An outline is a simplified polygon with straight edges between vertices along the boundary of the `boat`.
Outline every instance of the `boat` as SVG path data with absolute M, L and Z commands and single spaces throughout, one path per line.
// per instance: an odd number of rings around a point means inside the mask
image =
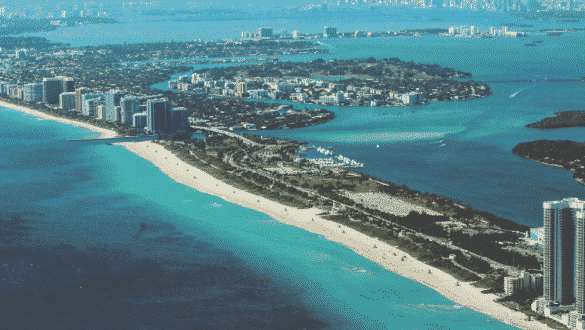
M 375 146 L 378 148 L 381 146 L 377 145 Z

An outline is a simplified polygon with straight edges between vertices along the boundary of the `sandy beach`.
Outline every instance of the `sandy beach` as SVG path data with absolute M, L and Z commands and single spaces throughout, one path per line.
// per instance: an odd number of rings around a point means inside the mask
M 100 138 L 111 138 L 119 135 L 114 131 L 81 122 L 71 120 L 50 115 L 43 112 L 34 110 L 23 106 L 16 105 L 2 101 L 0 101 L 0 106 L 12 109 L 23 112 L 35 116 L 40 117 L 44 119 L 57 121 L 61 123 L 82 127 L 101 133 Z
M 283 223 L 301 228 L 310 232 L 322 235 L 332 241 L 345 245 L 361 255 L 377 263 L 390 271 L 414 280 L 434 289 L 450 300 L 492 317 L 498 320 L 523 329 L 547 329 L 547 326 L 536 321 L 528 321 L 523 313 L 513 311 L 495 302 L 496 295 L 480 293 L 483 289 L 473 287 L 468 283 L 462 282 L 457 287 L 457 280 L 450 275 L 438 269 L 429 266 L 407 255 L 398 249 L 385 243 L 361 233 L 355 230 L 332 221 L 326 220 L 318 216 L 323 211 L 317 208 L 301 209 L 283 205 L 276 202 L 233 187 L 194 167 L 183 162 L 169 151 L 158 145 L 151 142 L 139 142 L 137 143 L 118 143 L 132 152 L 148 160 L 176 181 L 192 188 L 221 198 L 233 203 L 262 212 Z M 405 260 L 401 262 L 402 256 L 406 256 Z
M 161 146 L 148 141 L 133 143 L 117 143 L 132 152 L 148 160 L 175 181 L 205 193 L 219 197 L 235 204 L 262 212 L 285 224 L 292 225 L 323 236 L 332 241 L 345 245 L 361 255 L 377 263 L 390 271 L 421 283 L 433 289 L 454 302 L 490 316 L 498 320 L 523 329 L 547 329 L 547 326 L 536 321 L 528 321 L 523 313 L 513 311 L 495 302 L 496 295 L 481 293 L 482 289 L 473 287 L 468 283 L 460 282 L 461 286 L 456 285 L 458 281 L 450 275 L 438 269 L 429 266 L 411 257 L 394 247 L 343 225 L 322 218 L 317 215 L 324 211 L 316 208 L 299 209 L 281 204 L 233 187 L 194 167 L 185 163 Z M 101 137 L 114 137 L 118 135 L 113 131 L 87 124 L 53 116 L 34 110 L 0 101 L 0 105 L 46 119 L 83 127 L 102 133 Z

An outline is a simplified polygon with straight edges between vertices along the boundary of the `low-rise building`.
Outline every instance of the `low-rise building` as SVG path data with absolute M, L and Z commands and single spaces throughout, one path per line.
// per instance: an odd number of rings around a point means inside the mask
M 508 276 L 504 278 L 504 286 L 505 294 L 508 296 L 522 291 L 527 292 L 532 292 L 541 290 L 543 285 L 543 274 L 530 274 L 522 270 L 519 276 Z

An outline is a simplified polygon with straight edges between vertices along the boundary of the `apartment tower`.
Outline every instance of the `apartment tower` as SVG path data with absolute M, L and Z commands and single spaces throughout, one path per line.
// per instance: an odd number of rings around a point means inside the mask
M 147 123 L 146 127 L 148 132 L 152 134 L 156 134 L 165 133 L 167 125 L 166 120 L 167 114 L 170 105 L 168 99 L 156 99 L 154 100 L 147 100 Z
M 557 302 L 563 305 L 569 305 L 576 302 L 577 307 L 581 309 L 580 313 L 585 313 L 585 294 L 583 284 L 585 280 L 584 276 L 585 256 L 584 244 L 585 222 L 584 212 L 585 202 L 574 198 L 566 198 L 560 201 L 543 202 L 545 239 L 544 246 L 544 281 L 543 285 L 544 299 L 549 302 Z

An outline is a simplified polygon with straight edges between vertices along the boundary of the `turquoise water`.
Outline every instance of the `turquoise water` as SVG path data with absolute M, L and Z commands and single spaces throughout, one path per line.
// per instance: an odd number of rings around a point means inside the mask
M 0 147 L 4 156 L 0 161 L 0 209 L 3 213 L 0 289 L 3 297 L 0 322 L 4 327 L 107 328 L 174 328 L 189 327 L 336 329 L 388 328 L 507 329 L 507 325 L 457 305 L 424 286 L 387 271 L 346 248 L 300 229 L 280 224 L 264 214 L 246 209 L 175 183 L 148 162 L 117 146 L 65 144 L 62 140 L 96 135 L 84 129 L 38 119 L 17 112 L 4 110 L 0 112 Z M 327 108 L 336 112 L 335 121 L 309 128 L 263 133 L 332 147 L 333 151 L 366 164 L 362 171 L 416 189 L 458 199 L 475 207 L 528 225 L 541 225 L 541 201 L 583 195 L 583 187 L 572 180 L 570 172 L 540 165 L 509 153 L 515 143 L 544 138 L 583 140 L 581 128 L 546 131 L 527 130 L 522 126 L 561 110 L 582 109 L 585 99 L 582 83 L 491 84 L 494 95 L 481 100 L 433 103 L 424 107 L 398 108 Z M 449 39 L 442 37 L 346 40 L 328 41 L 329 55 L 290 56 L 291 61 L 317 58 L 392 57 L 441 65 L 473 73 L 476 80 L 497 80 L 539 78 L 576 78 L 585 71 L 583 32 L 545 39 L 543 47 L 524 47 L 525 39 Z M 169 37 L 192 38 L 215 29 L 217 34 L 251 28 L 258 22 L 216 23 L 199 22 L 180 31 L 176 23 L 144 24 L 84 27 L 41 34 L 57 41 L 76 41 L 80 44 L 153 41 Z M 370 23 L 375 27 L 404 24 L 382 19 Z M 363 23 L 347 21 L 346 28 L 359 28 Z
M 585 32 L 574 32 L 558 37 L 532 35 L 529 39 L 545 39 L 542 47 L 524 47 L 525 38 L 466 39 L 435 36 L 416 38 L 371 38 L 336 40 L 327 41 L 331 54 L 281 57 L 281 60 L 311 60 L 317 58 L 364 58 L 372 56 L 379 58 L 397 57 L 405 61 L 432 63 L 472 73 L 476 81 L 488 81 L 541 79 L 541 82 L 519 83 L 490 83 L 493 94 L 486 98 L 466 101 L 432 102 L 425 106 L 401 107 L 344 107 L 298 104 L 288 101 L 261 100 L 265 102 L 292 104 L 299 108 L 325 108 L 336 113 L 335 120 L 317 126 L 287 130 L 255 132 L 259 134 L 304 141 L 325 147 L 331 146 L 333 151 L 367 165 L 356 170 L 399 184 L 405 184 L 411 188 L 459 200 L 475 208 L 530 226 L 542 227 L 542 201 L 582 196 L 585 192 L 584 187 L 572 179 L 572 172 L 539 164 L 513 155 L 510 150 L 518 143 L 543 139 L 566 139 L 583 142 L 583 128 L 544 130 L 526 129 L 524 125 L 552 116 L 556 111 L 585 110 L 585 82 L 544 82 L 544 79 L 578 79 L 585 74 L 585 42 Z M 195 71 L 208 66 L 194 66 Z M 158 83 L 157 88 L 165 87 Z
M 513 328 L 454 303 L 422 285 L 390 272 L 345 247 L 303 230 L 282 224 L 262 213 L 235 205 L 176 183 L 147 161 L 118 146 L 92 145 L 63 141 L 68 138 L 81 138 L 97 135 L 85 129 L 45 120 L 4 108 L 0 112 L 0 143 L 4 156 L 0 162 L 0 205 L 2 221 L 0 287 L 3 296 L 1 325 L 8 328 L 30 328 L 50 323 L 60 328 L 116 327 L 121 328 L 150 327 L 156 328 L 201 327 L 320 329 L 448 328 L 505 329 Z

